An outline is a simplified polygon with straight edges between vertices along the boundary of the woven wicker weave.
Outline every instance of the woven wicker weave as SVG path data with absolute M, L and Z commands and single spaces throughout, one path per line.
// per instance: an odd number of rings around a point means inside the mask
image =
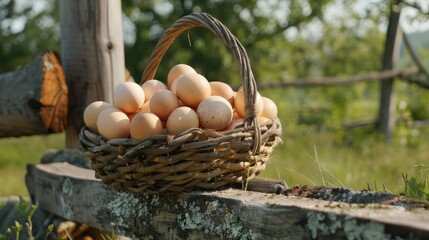
M 160 194 L 198 190 L 210 190 L 217 189 L 238 183 L 242 183 L 253 178 L 264 170 L 273 149 L 278 143 L 281 132 L 281 125 L 278 119 L 270 120 L 259 125 L 255 112 L 256 83 L 251 70 L 249 61 L 246 51 L 240 43 L 222 23 L 206 13 L 193 13 L 178 20 L 170 28 L 166 30 L 156 46 L 142 77 L 142 82 L 153 78 L 163 56 L 176 37 L 185 30 L 194 27 L 206 27 L 222 40 L 229 48 L 239 64 L 245 98 L 245 107 L 246 119 L 244 123 L 231 130 L 221 132 L 207 129 L 194 128 L 177 135 L 158 135 L 149 137 L 143 140 L 128 139 L 114 139 L 107 141 L 103 137 L 92 132 L 87 128 L 83 126 L 79 137 L 80 149 L 90 160 L 97 177 L 104 183 L 118 190 L 146 194 Z

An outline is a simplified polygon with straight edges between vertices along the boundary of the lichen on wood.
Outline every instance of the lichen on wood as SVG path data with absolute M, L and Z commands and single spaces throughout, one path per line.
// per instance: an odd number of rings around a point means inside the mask
M 313 239 L 366 239 L 370 238 L 381 239 L 386 238 L 419 239 L 429 235 L 429 214 L 426 208 L 407 208 L 400 206 L 373 203 L 369 204 L 327 201 L 310 198 L 232 189 L 208 192 L 195 192 L 166 195 L 141 195 L 116 191 L 95 178 L 93 170 L 80 168 L 66 163 L 52 163 L 50 164 L 30 164 L 28 168 L 27 181 L 32 199 L 39 203 L 40 208 L 59 216 L 69 216 L 75 221 L 84 223 L 97 228 L 115 232 L 135 239 Z

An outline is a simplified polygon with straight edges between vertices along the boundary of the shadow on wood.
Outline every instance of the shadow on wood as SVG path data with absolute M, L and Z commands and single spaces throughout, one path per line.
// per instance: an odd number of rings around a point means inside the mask
M 26 180 L 32 199 L 37 202 L 42 209 L 59 216 L 106 230 L 111 230 L 134 239 L 282 239 L 309 239 L 313 238 L 324 239 L 342 239 L 346 237 L 359 239 L 368 236 L 383 237 L 388 239 L 397 237 L 406 238 L 422 238 L 429 235 L 429 211 L 424 208 L 409 208 L 382 204 L 338 202 L 296 196 L 297 192 L 285 191 L 288 195 L 245 191 L 238 189 L 226 189 L 221 191 L 184 193 L 176 195 L 140 195 L 115 191 L 94 178 L 94 171 L 59 162 L 46 164 L 28 164 Z

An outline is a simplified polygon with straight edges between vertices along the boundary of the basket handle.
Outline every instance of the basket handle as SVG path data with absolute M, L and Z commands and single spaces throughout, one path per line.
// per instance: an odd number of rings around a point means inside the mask
M 255 106 L 257 90 L 256 82 L 250 66 L 250 61 L 244 48 L 238 40 L 221 22 L 210 15 L 206 13 L 192 13 L 192 14 L 185 16 L 178 20 L 169 28 L 163 33 L 150 57 L 141 79 L 141 83 L 147 80 L 154 78 L 157 69 L 164 55 L 177 36 L 189 29 L 195 27 L 205 27 L 212 31 L 216 36 L 220 38 L 233 54 L 239 66 L 245 100 L 245 113 L 246 117 L 245 122 L 245 126 L 255 126 L 255 141 L 253 145 L 253 152 L 258 154 L 261 143 L 260 136 L 260 130 L 256 114 L 256 108 Z

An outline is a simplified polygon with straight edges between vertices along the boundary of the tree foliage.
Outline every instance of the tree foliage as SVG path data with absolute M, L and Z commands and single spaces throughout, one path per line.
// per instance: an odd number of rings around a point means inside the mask
M 36 55 L 42 51 L 49 50 L 59 51 L 60 43 L 58 10 L 56 1 L 50 0 L 41 1 L 36 3 L 27 1 L 4 0 L 0 0 L 0 73 L 10 71 L 18 67 L 29 63 Z
M 169 1 L 160 0 L 156 1 L 137 1 L 123 2 L 123 11 L 127 19 L 135 30 L 136 34 L 132 42 L 126 46 L 126 56 L 127 66 L 133 66 L 131 72 L 135 78 L 139 78 L 157 41 L 165 29 L 172 25 L 174 21 L 194 11 L 206 12 L 218 19 L 236 36 L 246 49 L 252 62 L 252 69 L 257 79 L 261 79 L 269 72 L 274 72 L 283 67 L 279 60 L 284 51 L 278 51 L 288 44 L 284 40 L 284 32 L 291 27 L 297 27 L 316 18 L 322 17 L 324 9 L 332 0 L 319 1 L 315 0 L 301 1 L 241 1 L 237 0 L 227 1 L 207 1 L 203 3 L 190 0 L 181 0 Z M 239 77 L 236 63 L 232 55 L 219 39 L 215 39 L 213 34 L 206 29 L 194 28 L 178 37 L 168 51 L 161 64 L 157 78 L 164 80 L 169 68 L 178 63 L 187 63 L 206 75 L 208 79 L 239 83 Z M 264 61 L 272 62 L 272 66 L 267 66 Z

